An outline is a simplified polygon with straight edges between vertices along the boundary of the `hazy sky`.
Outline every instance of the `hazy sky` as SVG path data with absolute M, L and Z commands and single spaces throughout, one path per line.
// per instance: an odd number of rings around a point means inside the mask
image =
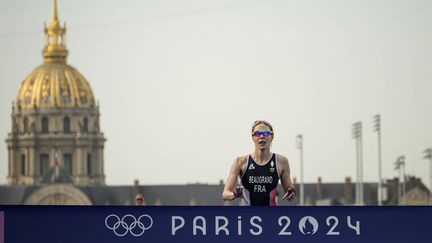
M 299 178 L 299 152 L 294 144 L 296 135 L 302 133 L 304 137 L 305 181 L 314 183 L 320 175 L 324 182 L 342 182 L 347 175 L 355 178 L 355 143 L 351 136 L 351 127 L 354 122 L 363 121 L 364 181 L 377 181 L 377 137 L 373 130 L 373 116 L 378 113 L 382 116 L 383 175 L 388 179 L 398 175 L 392 166 L 398 156 L 406 155 L 407 174 L 419 176 L 429 186 L 429 163 L 421 157 L 423 150 L 432 145 L 432 1 L 361 0 L 294 1 L 290 0 L 103 0 L 58 0 L 59 19 L 67 22 L 68 63 L 76 68 L 87 78 L 101 107 L 101 128 L 107 138 L 105 150 L 105 171 L 107 184 L 132 184 L 134 179 L 139 179 L 141 184 L 199 183 L 215 183 L 227 177 L 233 158 L 254 151 L 249 128 L 255 119 L 264 119 L 273 124 L 275 131 L 273 151 L 287 156 L 290 161 L 293 177 Z M 6 183 L 7 169 L 7 149 L 4 140 L 11 129 L 11 105 L 24 78 L 42 62 L 43 22 L 49 22 L 52 14 L 52 0 L 0 0 L 0 138 L 0 184 Z

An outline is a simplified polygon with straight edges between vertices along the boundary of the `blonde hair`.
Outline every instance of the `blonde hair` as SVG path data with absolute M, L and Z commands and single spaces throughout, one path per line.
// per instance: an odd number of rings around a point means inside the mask
M 272 125 L 268 122 L 264 120 L 255 120 L 257 121 L 253 122 L 252 126 L 252 130 L 251 132 L 253 133 L 255 127 L 261 124 L 263 124 L 269 127 L 271 132 L 274 132 L 273 129 Z

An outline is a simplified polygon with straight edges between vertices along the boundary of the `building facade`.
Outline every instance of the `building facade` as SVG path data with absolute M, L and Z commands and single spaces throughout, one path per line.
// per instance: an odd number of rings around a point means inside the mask
M 12 109 L 12 128 L 6 140 L 9 160 L 7 181 L 8 185 L 39 185 L 52 167 L 61 167 L 68 175 L 73 183 L 79 185 L 86 185 L 90 184 L 101 185 L 105 184 L 103 151 L 105 139 L 99 125 L 99 108 L 95 103 L 95 99 L 90 85 L 84 77 L 74 68 L 67 64 L 68 51 L 66 47 L 66 28 L 61 26 L 57 14 L 57 4 L 54 0 L 54 9 L 50 24 L 44 27 L 45 43 L 43 50 L 43 64 L 32 71 L 21 84 Z

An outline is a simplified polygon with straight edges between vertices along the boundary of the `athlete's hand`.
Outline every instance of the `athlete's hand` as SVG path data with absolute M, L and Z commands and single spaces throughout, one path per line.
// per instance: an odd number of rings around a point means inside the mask
M 295 198 L 296 194 L 296 192 L 295 188 L 291 187 L 290 187 L 285 194 L 282 199 L 283 200 L 288 199 L 286 200 L 290 201 Z
M 233 192 L 234 196 L 234 198 L 232 199 L 239 198 L 243 197 L 243 187 L 241 186 L 236 186 Z

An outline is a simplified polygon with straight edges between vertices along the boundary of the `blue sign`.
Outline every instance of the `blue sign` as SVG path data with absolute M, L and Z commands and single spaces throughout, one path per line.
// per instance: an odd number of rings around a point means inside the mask
M 177 206 L 21 206 L 0 206 L 0 243 L 20 243 L 24 242 L 41 243 L 52 242 L 77 243 L 158 242 L 189 242 L 225 242 L 297 242 L 321 242 L 344 243 L 349 242 L 376 243 L 389 242 L 396 243 L 417 242 L 428 243 L 432 242 L 431 231 L 432 206 L 407 207 L 334 207 L 330 206 L 314 207 L 263 207 Z

